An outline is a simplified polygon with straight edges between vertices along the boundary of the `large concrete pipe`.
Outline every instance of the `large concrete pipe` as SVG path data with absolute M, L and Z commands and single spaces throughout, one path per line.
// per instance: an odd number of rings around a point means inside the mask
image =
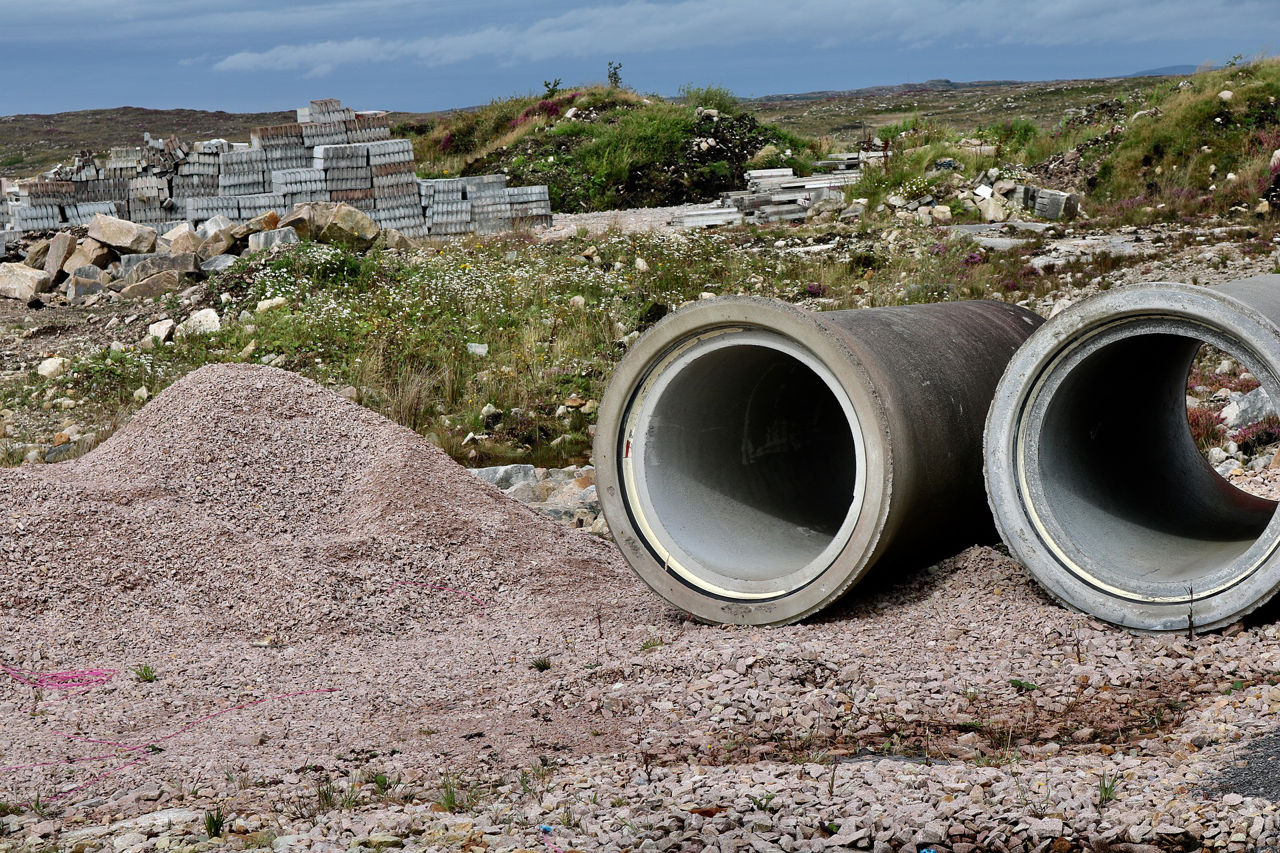
M 982 492 L 981 437 L 984 418 L 997 382 L 1014 351 L 1042 320 L 1019 307 L 987 301 L 814 313 L 784 303 L 752 298 L 705 300 L 668 316 L 638 341 L 619 365 L 602 403 L 594 449 L 601 506 L 622 553 L 643 580 L 669 602 L 707 622 L 769 625 L 789 623 L 824 608 L 887 558 L 921 559 L 995 534 Z
M 986 474 L 991 505 L 1004 542 L 1043 586 L 1060 601 L 1119 626 L 1142 631 L 1205 629 L 1229 625 L 1271 598 L 1280 583 L 1280 526 L 1274 502 L 1243 493 L 1218 475 L 1198 451 L 1187 424 L 1185 389 L 1191 362 L 1204 342 L 1230 353 L 1258 378 L 1272 400 L 1280 400 L 1280 276 L 1268 275 L 1208 288 L 1158 282 L 1109 291 L 1073 306 L 1040 328 L 1015 355 L 997 390 L 986 431 Z

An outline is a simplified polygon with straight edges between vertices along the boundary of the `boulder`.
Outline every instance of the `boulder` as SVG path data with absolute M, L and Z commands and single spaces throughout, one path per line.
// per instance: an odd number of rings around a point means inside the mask
M 291 211 L 279 220 L 277 227 L 290 227 L 294 229 L 300 240 L 307 241 L 316 239 L 328 220 L 328 211 L 320 205 L 315 203 L 297 204 Z
M 127 285 L 120 292 L 122 297 L 128 299 L 134 299 L 155 298 L 180 289 L 183 283 L 182 274 L 175 270 L 165 270 L 142 280 Z
M 1008 212 L 1005 206 L 994 197 L 980 199 L 978 203 L 978 210 L 987 222 L 1004 222 L 1008 217 Z
M 952 212 L 950 208 L 944 205 L 936 205 L 931 211 L 934 223 L 945 224 L 951 222 L 952 218 Z
M 248 238 L 248 247 L 250 251 L 260 251 L 276 245 L 300 242 L 299 237 L 294 228 L 286 226 L 271 230 L 263 231 L 251 234 Z
M 383 229 L 379 238 L 379 244 L 384 248 L 389 250 L 408 251 L 412 249 L 412 245 L 408 238 L 403 235 L 403 233 L 396 229 Z
M 143 261 L 131 267 L 126 275 L 121 276 L 128 285 L 150 277 L 158 273 L 171 270 L 184 274 L 194 274 L 200 271 L 195 253 L 183 253 L 181 254 L 154 254 Z
M 122 254 L 151 252 L 155 248 L 157 237 L 155 229 L 124 220 L 98 213 L 89 224 L 88 236 L 95 240 L 116 250 Z
M 175 321 L 169 318 L 166 318 L 149 325 L 147 330 L 148 336 L 157 339 L 160 343 L 170 339 L 176 327 Z
M 197 252 L 204 240 L 189 223 L 183 223 L 164 235 L 169 243 L 169 250 L 171 254 L 193 254 Z
M 65 296 L 68 302 L 78 304 L 90 295 L 101 292 L 105 287 L 99 279 L 72 275 L 65 284 Z
M 70 232 L 60 231 L 50 241 L 43 270 L 50 276 L 51 282 L 55 284 L 64 277 L 63 266 L 76 250 L 76 239 Z
M 240 258 L 231 254 L 218 254 L 204 261 L 200 264 L 200 269 L 205 273 L 219 272 L 228 268 L 234 264 Z
M 43 270 L 48 253 L 50 241 L 45 239 L 41 239 L 29 247 L 26 257 L 23 263 L 29 267 Z
M 29 300 L 37 294 L 48 291 L 51 285 L 51 277 L 42 269 L 34 269 L 22 263 L 0 263 L 0 297 Z
M 110 249 L 97 241 L 90 238 L 85 238 L 66 261 L 61 268 L 69 274 L 73 274 L 79 268 L 89 265 L 100 268 L 105 268 L 111 263 L 113 255 Z
M 345 203 L 339 203 L 334 207 L 331 217 L 319 234 L 318 241 L 342 246 L 349 249 L 360 251 L 366 250 L 372 246 L 380 231 L 379 226 L 365 213 Z
M 60 357 L 51 357 L 43 360 L 37 367 L 37 373 L 42 377 L 46 379 L 54 379 L 63 374 L 70 366 L 70 360 Z
M 206 221 L 196 230 L 197 235 L 203 239 L 207 239 L 217 232 L 235 227 L 235 223 L 227 217 L 222 215 L 217 215 Z
M 279 214 L 272 210 L 235 227 L 232 232 L 237 240 L 246 239 L 252 235 L 276 229 L 280 220 Z
M 1280 169 L 1280 149 L 1276 149 L 1272 154 L 1269 163 L 1269 170 L 1273 173 Z
M 232 228 L 227 228 L 209 235 L 205 240 L 196 254 L 201 263 L 215 256 L 225 254 L 231 254 L 237 242 Z
M 217 332 L 221 329 L 221 322 L 217 311 L 212 308 L 205 308 L 195 312 L 179 325 L 175 331 L 175 337 L 182 337 L 188 335 L 196 335 L 211 334 Z

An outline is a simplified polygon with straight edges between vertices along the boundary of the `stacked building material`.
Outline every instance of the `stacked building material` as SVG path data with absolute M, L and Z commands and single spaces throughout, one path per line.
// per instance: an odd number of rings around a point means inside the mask
M 19 200 L 0 207 L 0 226 L 24 231 L 84 223 L 100 212 L 165 229 L 182 221 L 198 224 L 217 215 L 243 221 L 273 210 L 283 214 L 298 203 L 321 201 L 344 202 L 364 211 L 384 228 L 394 228 L 411 237 L 504 231 L 516 226 L 551 224 L 550 202 L 546 186 L 507 188 L 504 174 L 421 182 L 415 176 L 412 142 L 391 137 L 386 114 L 357 114 L 334 99 L 324 99 L 298 110 L 298 122 L 255 128 L 247 145 L 218 139 L 186 144 L 174 137 L 144 136 L 144 146 L 112 148 L 108 157 L 97 161 L 88 152 L 77 157 L 73 165 L 52 170 L 44 179 L 27 184 Z
M 859 171 L 851 170 L 838 173 L 796 177 L 790 168 L 754 170 L 746 172 L 747 190 L 722 193 L 719 203 L 721 210 L 712 209 L 685 213 L 675 218 L 672 223 L 686 227 L 749 223 L 804 221 L 812 204 L 825 198 L 841 194 L 841 187 L 857 182 L 862 175 Z

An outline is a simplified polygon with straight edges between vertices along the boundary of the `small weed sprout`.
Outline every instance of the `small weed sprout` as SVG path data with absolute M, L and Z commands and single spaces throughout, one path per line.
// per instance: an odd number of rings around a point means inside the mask
M 655 648 L 663 646 L 664 642 L 660 639 L 651 637 L 644 640 L 641 644 L 641 651 L 646 651 Z
M 204 825 L 207 836 L 211 839 L 220 838 L 224 834 L 225 818 L 220 805 L 214 812 L 206 811 L 204 814 Z
M 1099 808 L 1103 807 L 1112 802 L 1116 799 L 1119 780 L 1119 771 L 1109 774 L 1105 769 L 1099 778 L 1098 789 L 1098 798 Z
M 549 657 L 545 656 L 541 656 L 535 658 L 530 661 L 530 667 L 536 671 L 540 672 L 544 672 L 550 669 L 552 665 Z
M 157 681 L 157 674 L 150 665 L 144 664 L 132 670 L 138 681 L 144 683 L 151 683 Z

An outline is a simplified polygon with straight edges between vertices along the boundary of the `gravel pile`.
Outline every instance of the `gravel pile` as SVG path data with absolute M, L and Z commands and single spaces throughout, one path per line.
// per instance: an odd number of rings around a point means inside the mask
M 411 849 L 798 850 L 1107 850 L 1265 849 L 1280 837 L 1280 818 L 1265 782 L 1280 699 L 1280 631 L 1265 618 L 1212 636 L 1132 636 L 1056 606 L 998 550 L 976 547 L 927 571 L 866 587 L 842 613 L 779 629 L 696 626 L 661 606 L 600 539 L 538 516 L 462 470 L 420 438 L 287 372 L 244 365 L 206 368 L 165 391 L 112 439 L 79 462 L 1 472 L 0 664 L 30 672 L 118 669 L 107 683 L 82 692 L 35 688 L 0 676 L 0 799 L 29 805 L 2 821 L 14 844 L 59 842 L 82 850 L 206 849 L 202 813 L 220 805 L 238 847 L 318 850 L 404 846 Z M 155 669 L 154 683 L 131 672 L 145 663 Z M 34 794 L 61 813 L 35 813 Z

